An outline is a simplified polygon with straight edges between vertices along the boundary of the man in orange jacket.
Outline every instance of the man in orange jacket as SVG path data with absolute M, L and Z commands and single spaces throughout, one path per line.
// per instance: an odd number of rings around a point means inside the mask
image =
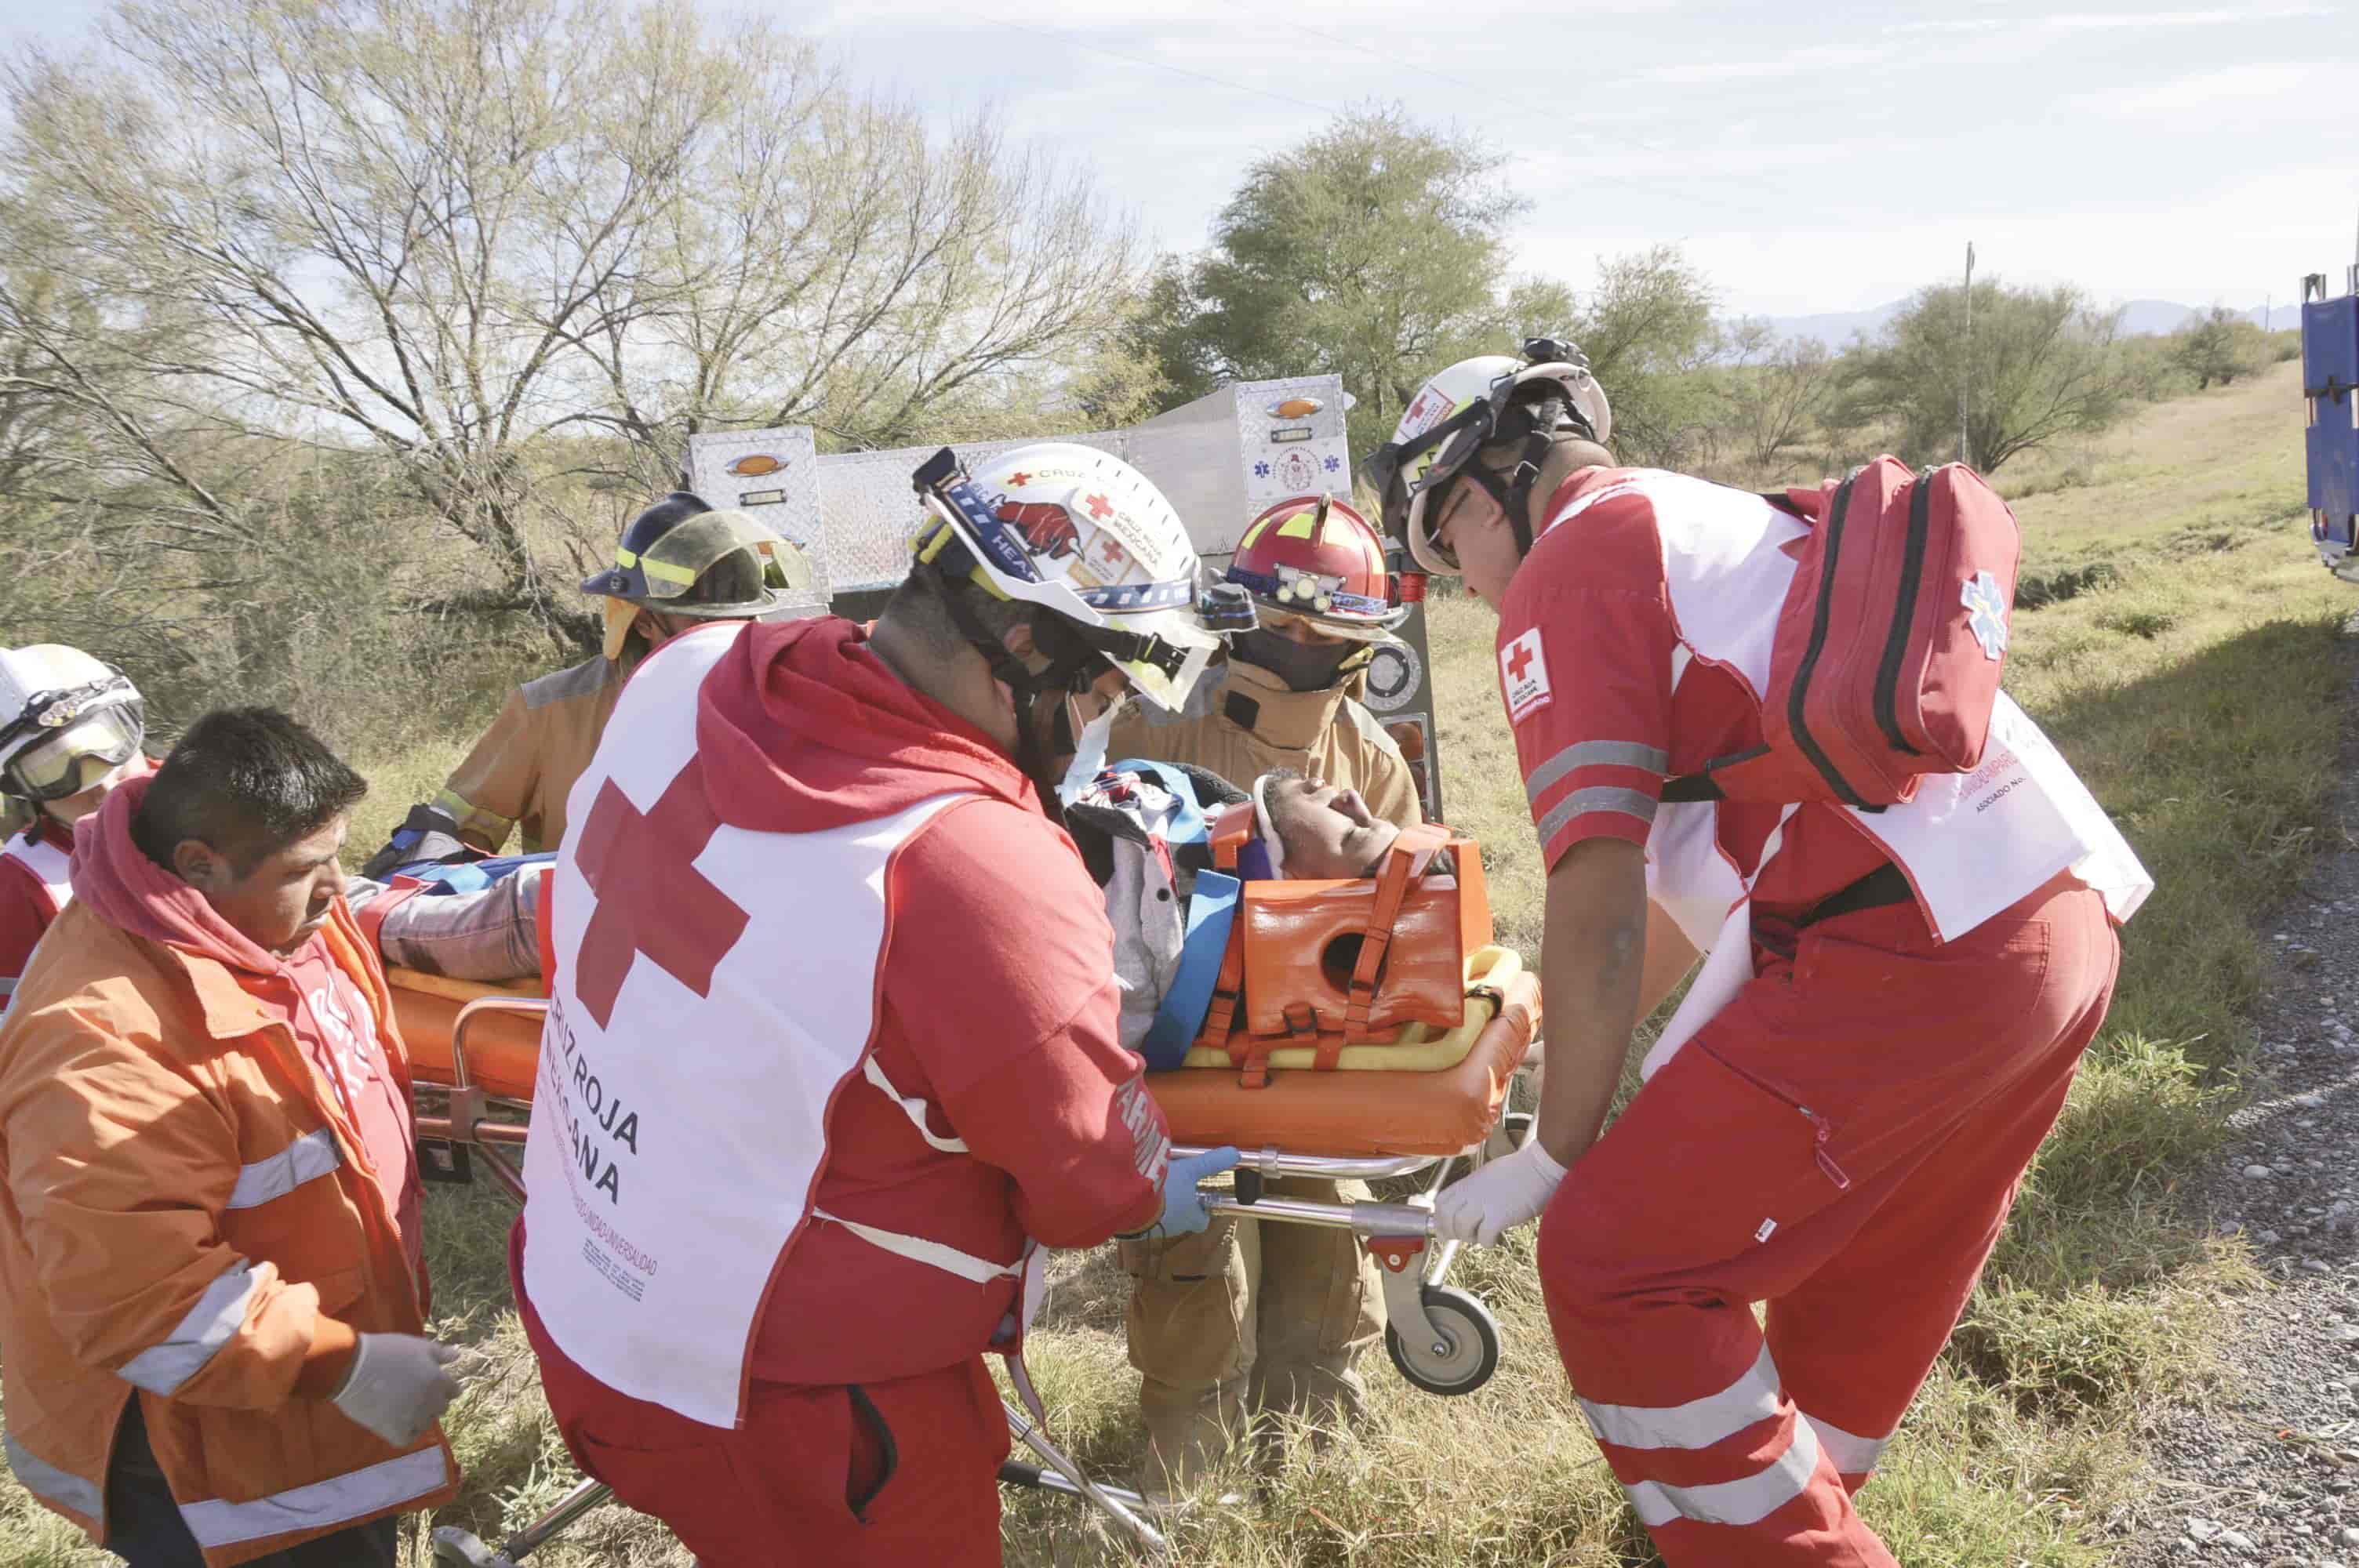
M 300 725 L 268 709 L 229 709 L 201 719 L 155 774 L 121 783 L 73 831 L 71 897 L 24 973 L 0 1037 L 0 1340 L 8 1467 L 41 1501 L 138 1568 L 395 1564 L 397 1513 L 449 1500 L 458 1472 L 435 1422 L 456 1391 L 452 1348 L 428 1339 L 408 1068 L 380 967 L 339 895 L 345 816 L 366 785 Z

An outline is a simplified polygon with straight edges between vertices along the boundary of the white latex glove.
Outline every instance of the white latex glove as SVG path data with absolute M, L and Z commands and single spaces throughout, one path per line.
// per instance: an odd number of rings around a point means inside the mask
M 422 1436 L 462 1390 L 460 1379 L 447 1368 L 464 1354 L 460 1348 L 420 1336 L 398 1334 L 359 1335 L 352 1368 L 332 1402 L 349 1418 L 392 1445 L 404 1446 Z
M 1463 1180 L 1441 1190 L 1435 1208 L 1435 1235 L 1440 1238 L 1486 1245 L 1496 1241 L 1504 1233 L 1538 1217 L 1566 1174 L 1566 1167 L 1557 1162 L 1535 1137 L 1511 1154 L 1494 1161 Z

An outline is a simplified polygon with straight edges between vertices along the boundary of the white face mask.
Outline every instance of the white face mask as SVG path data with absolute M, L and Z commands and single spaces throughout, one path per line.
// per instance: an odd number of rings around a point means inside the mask
M 1055 792 L 1061 806 L 1068 806 L 1105 767 L 1110 736 L 1116 715 L 1125 704 L 1115 701 L 1078 730 L 1076 754 Z

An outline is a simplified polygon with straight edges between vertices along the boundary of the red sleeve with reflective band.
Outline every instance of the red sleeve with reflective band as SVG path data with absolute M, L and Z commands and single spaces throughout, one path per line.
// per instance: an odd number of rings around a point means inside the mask
M 1671 668 L 1677 640 L 1664 594 L 1650 515 L 1642 529 L 1614 526 L 1575 539 L 1546 535 L 1520 569 L 1502 608 L 1497 646 L 1499 678 L 1546 869 L 1582 838 L 1607 835 L 1644 844 L 1658 807 L 1670 745 Z

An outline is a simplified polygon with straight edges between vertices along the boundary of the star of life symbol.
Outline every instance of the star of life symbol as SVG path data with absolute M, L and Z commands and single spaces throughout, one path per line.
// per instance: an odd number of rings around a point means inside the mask
M 1969 628 L 1988 660 L 1996 661 L 2005 654 L 2009 638 L 2006 619 L 2007 602 L 1994 575 L 1984 569 L 1963 584 L 1960 600 L 1970 612 Z

